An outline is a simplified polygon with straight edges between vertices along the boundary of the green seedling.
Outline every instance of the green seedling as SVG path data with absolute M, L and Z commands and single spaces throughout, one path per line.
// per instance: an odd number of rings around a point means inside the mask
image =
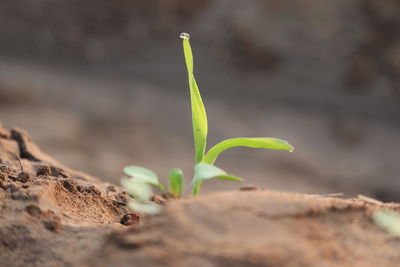
M 243 137 L 227 139 L 217 144 L 207 151 L 206 148 L 208 129 L 207 115 L 199 89 L 193 73 L 194 72 L 193 55 L 189 40 L 190 36 L 186 33 L 182 33 L 180 36 L 183 40 L 183 50 L 187 70 L 190 95 L 192 122 L 194 140 L 195 158 L 194 177 L 190 185 L 193 197 L 198 195 L 203 181 L 214 178 L 218 179 L 234 181 L 244 181 L 240 178 L 229 174 L 213 165 L 221 153 L 226 150 L 235 147 L 263 148 L 268 149 L 293 151 L 295 149 L 286 141 L 275 138 L 247 138 Z M 150 170 L 137 166 L 129 166 L 124 169 L 125 174 L 129 177 L 124 181 L 123 185 L 129 192 L 128 187 L 132 189 L 133 185 L 128 185 L 130 182 L 156 186 L 163 192 L 167 191 L 166 187 L 160 183 L 156 174 Z M 178 198 L 183 195 L 183 172 L 179 169 L 173 169 L 168 175 L 169 184 L 168 191 Z M 133 193 L 132 196 L 137 198 L 137 193 Z M 149 191 L 142 191 L 147 194 Z

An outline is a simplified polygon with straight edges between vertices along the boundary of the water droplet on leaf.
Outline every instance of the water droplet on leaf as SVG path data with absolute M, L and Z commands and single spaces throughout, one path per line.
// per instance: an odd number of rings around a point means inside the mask
M 185 39 L 190 39 L 190 34 L 185 32 L 183 32 L 180 34 L 180 38 Z

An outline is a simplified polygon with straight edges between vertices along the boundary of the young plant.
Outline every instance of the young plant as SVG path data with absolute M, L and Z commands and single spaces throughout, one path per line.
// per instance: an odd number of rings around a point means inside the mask
M 183 32 L 180 36 L 183 40 L 183 50 L 188 76 L 188 80 L 190 95 L 192 122 L 195 152 L 195 158 L 194 177 L 190 185 L 193 197 L 198 195 L 203 181 L 213 178 L 234 181 L 243 181 L 243 179 L 227 173 L 213 164 L 222 152 L 230 148 L 237 147 L 263 148 L 268 149 L 293 151 L 294 149 L 289 143 L 283 140 L 275 138 L 250 138 L 244 137 L 227 139 L 215 145 L 206 152 L 206 148 L 208 129 L 208 125 L 206 112 L 197 83 L 193 74 L 194 68 L 192 51 L 189 40 L 191 35 Z M 124 180 L 123 186 L 128 189 L 128 181 L 139 182 L 157 187 L 164 192 L 168 190 L 159 181 L 156 174 L 150 170 L 137 166 L 129 166 L 124 169 L 125 174 L 129 176 L 128 180 Z M 178 197 L 182 196 L 183 184 L 183 172 L 179 169 L 173 169 L 169 174 L 169 192 Z

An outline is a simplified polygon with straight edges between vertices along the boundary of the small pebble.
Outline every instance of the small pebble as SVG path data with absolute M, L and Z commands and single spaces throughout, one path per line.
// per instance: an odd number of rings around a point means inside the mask
M 36 205 L 29 205 L 25 207 L 25 211 L 29 213 L 31 216 L 36 217 L 40 216 L 42 214 L 42 210 Z
M 140 223 L 141 217 L 139 214 L 135 213 L 128 213 L 130 214 L 125 214 L 120 221 L 121 224 L 126 226 L 137 227 L 138 227 Z
M 51 170 L 49 166 L 45 165 L 42 165 L 38 167 L 36 175 L 39 176 L 43 175 L 44 176 L 50 176 L 51 172 Z
M 32 179 L 31 175 L 27 172 L 20 172 L 17 177 L 17 181 L 19 181 L 23 183 L 28 183 L 26 182 L 32 181 Z
M 107 193 L 110 192 L 116 192 L 115 186 L 111 185 L 106 188 Z
M 59 231 L 61 227 L 61 225 L 59 221 L 57 220 L 47 220 L 49 221 L 44 221 L 43 224 L 46 229 L 54 232 L 59 232 Z

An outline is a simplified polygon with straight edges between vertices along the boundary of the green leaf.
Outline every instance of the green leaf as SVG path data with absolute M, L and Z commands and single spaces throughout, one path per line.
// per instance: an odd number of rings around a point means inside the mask
M 168 178 L 169 178 L 169 189 L 172 194 L 177 197 L 179 197 L 182 195 L 183 187 L 184 187 L 183 172 L 182 170 L 178 168 L 174 168 L 174 169 L 170 171 Z
M 205 163 L 198 163 L 195 167 L 195 175 L 193 180 L 192 195 L 198 195 L 201 185 L 202 181 L 209 179 L 215 178 L 220 179 L 234 181 L 238 181 L 240 182 L 244 180 L 240 178 L 226 173 L 226 172 L 219 168 L 215 166 Z
M 230 148 L 242 146 L 242 147 L 261 148 L 279 150 L 287 150 L 291 152 L 295 149 L 288 143 L 289 142 L 280 139 L 274 138 L 234 138 L 230 139 L 227 139 L 219 143 L 213 147 L 207 152 L 202 161 L 209 164 L 213 164 L 221 152 L 222 152 Z
M 129 201 L 128 205 L 129 209 L 130 209 L 136 212 L 150 215 L 154 215 L 159 213 L 162 209 L 160 205 L 153 203 L 143 203 L 135 201 Z
M 387 231 L 392 235 L 398 237 L 400 237 L 400 216 L 397 214 L 393 212 L 384 210 L 379 210 L 381 211 L 376 211 L 373 215 L 373 219 L 376 224 Z
M 190 92 L 191 105 L 192 115 L 192 121 L 194 138 L 195 150 L 195 163 L 201 162 L 204 156 L 206 146 L 206 142 L 208 130 L 207 116 L 197 83 L 193 74 L 193 57 L 188 35 L 187 37 L 183 37 L 183 46 L 184 54 L 188 75 L 188 80 Z
M 152 171 L 148 169 L 138 166 L 128 166 L 124 168 L 124 173 L 129 176 L 133 177 L 146 183 L 150 184 L 159 188 L 160 190 L 165 191 L 165 187 L 160 183 L 156 174 Z
M 146 182 L 136 179 L 128 178 L 124 177 L 121 181 L 121 184 L 125 189 L 129 195 L 136 199 L 140 201 L 149 201 L 153 194 L 151 188 Z

